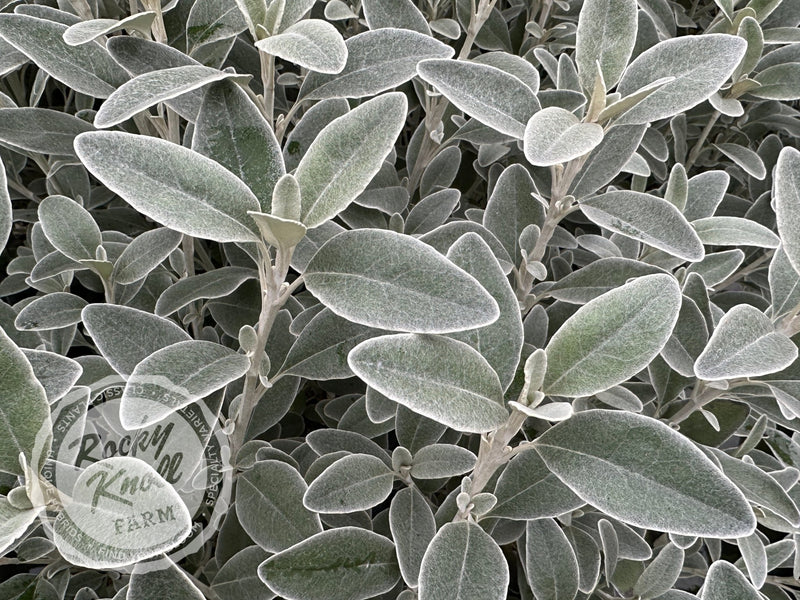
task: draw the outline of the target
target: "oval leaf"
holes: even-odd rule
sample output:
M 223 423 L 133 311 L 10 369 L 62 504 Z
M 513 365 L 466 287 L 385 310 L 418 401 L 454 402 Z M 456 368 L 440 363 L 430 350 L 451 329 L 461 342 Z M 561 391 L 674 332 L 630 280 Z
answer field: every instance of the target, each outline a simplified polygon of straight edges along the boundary
M 348 363 L 355 374 L 388 398 L 426 417 L 463 432 L 485 432 L 498 428 L 508 418 L 498 377 L 483 357 L 467 344 L 445 337 L 401 334 L 370 339 L 356 346 L 348 355 Z
M 425 81 L 436 87 L 452 104 L 482 123 L 500 132 L 519 139 L 524 136 L 526 123 L 541 107 L 535 93 L 518 78 L 493 66 L 457 60 L 437 59 L 421 61 L 417 67 L 418 75 Z
M 727 216 L 713 216 L 692 221 L 692 225 L 703 244 L 723 246 L 752 246 L 768 248 L 777 248 L 780 243 L 779 237 L 766 227 L 750 219 Z
M 448 333 L 492 324 L 499 316 L 498 304 L 475 279 L 427 245 L 409 236 L 385 230 L 360 229 L 341 233 L 325 243 L 310 261 L 304 274 L 306 287 L 324 304 L 337 314 L 351 321 L 376 328 L 423 333 Z
M 763 597 L 759 593 L 747 580 L 740 570 L 726 561 L 715 561 L 709 569 L 700 596 L 701 600 L 759 600 Z
M 662 349 L 669 338 L 678 316 L 681 304 L 681 291 L 672 275 L 655 274 L 641 277 L 592 300 L 570 317 L 552 337 L 546 348 L 548 364 L 543 390 L 546 394 L 573 397 L 590 395 L 608 389 L 625 381 L 649 364 Z
M 525 547 L 525 570 L 527 578 L 537 600 L 573 600 L 577 594 L 579 582 L 578 562 L 574 551 L 562 529 L 552 518 L 529 520 L 526 526 Z
M 648 194 L 631 191 L 614 191 L 580 202 L 581 210 L 593 222 L 609 230 L 642 242 L 682 259 L 695 262 L 704 259 L 704 245 L 689 223 L 677 208 L 665 200 Z
M 121 284 L 129 284 L 143 279 L 175 250 L 181 242 L 182 238 L 180 233 L 168 228 L 158 228 L 141 234 L 130 243 L 115 262 L 112 274 L 113 282 Z
M 667 39 L 642 52 L 626 69 L 617 87 L 619 94 L 627 96 L 665 77 L 675 77 L 642 100 L 618 119 L 615 124 L 641 124 L 669 117 L 693 107 L 711 96 L 726 82 L 744 55 L 748 43 L 740 37 L 723 34 L 707 34 Z
M 276 593 L 289 600 L 364 600 L 392 589 L 400 577 L 394 544 L 384 536 L 356 527 L 341 527 L 317 534 L 270 558 L 258 567 L 259 577 Z
M 432 444 L 421 448 L 414 456 L 410 474 L 417 479 L 430 479 L 447 478 L 467 473 L 474 468 L 477 458 L 472 452 L 465 448 L 450 444 Z
M 382 460 L 374 456 L 363 454 L 351 454 L 341 458 L 326 468 L 310 485 L 303 499 L 303 505 L 310 510 L 325 513 L 346 513 L 369 509 L 384 501 L 392 491 L 394 476 Z
M 58 111 L 42 108 L 25 108 L 8 108 L 0 110 L 0 140 L 15 147 L 32 152 L 70 156 L 74 155 L 73 141 L 78 134 L 94 130 L 93 126 L 85 121 L 72 115 Z
M 256 47 L 268 54 L 274 55 L 312 71 L 323 73 L 339 73 L 345 66 L 348 54 L 347 48 L 341 35 L 334 26 L 327 22 L 319 19 L 305 19 L 287 28 L 280 33 L 261 40 L 256 43 Z
M 301 214 L 299 220 L 309 228 L 314 228 L 335 216 L 345 208 L 364 190 L 375 175 L 392 149 L 406 119 L 407 101 L 404 93 L 394 92 L 371 99 L 327 125 L 317 136 L 300 162 L 295 173 L 301 195 Z
M 243 529 L 261 547 L 270 552 L 280 552 L 322 531 L 322 526 L 318 516 L 304 507 L 302 501 L 307 489 L 307 485 L 298 471 L 288 464 L 275 460 L 257 461 L 253 467 L 240 475 L 237 482 L 236 514 Z
M 782 148 L 779 155 L 774 174 L 774 199 L 778 231 L 781 239 L 784 252 L 796 272 L 800 273 L 800 151 L 790 147 Z
M 0 364 L 3 370 L 3 375 L 0 379 L 0 471 L 17 475 L 26 475 L 20 464 L 20 453 L 24 454 L 27 463 L 38 473 L 49 453 L 50 449 L 52 427 L 49 407 L 44 388 L 36 379 L 30 363 L 17 345 L 0 328 Z
M 419 578 L 419 600 L 505 600 L 509 579 L 509 570 L 507 561 L 496 542 L 474 522 L 461 521 L 446 524 L 441 528 L 431 542 L 422 560 Z
M 64 255 L 76 261 L 85 259 L 92 260 L 96 259 L 96 249 L 102 242 L 100 229 L 89 212 L 76 202 L 64 196 L 56 195 L 45 198 L 40 202 L 38 211 L 39 219 L 45 234 L 52 245 Z
M 719 321 L 707 345 L 694 364 L 694 372 L 698 378 L 710 381 L 763 375 L 779 371 L 791 365 L 798 356 L 798 347 L 784 334 L 776 331 L 770 319 L 758 309 L 748 304 L 740 304 L 731 308 Z
M 397 555 L 400 568 L 404 581 L 410 586 L 416 587 L 418 583 L 419 572 L 422 559 L 429 544 L 436 532 L 436 525 L 433 513 L 426 498 L 415 488 L 410 487 L 401 490 L 393 497 L 390 508 L 389 517 L 389 523 L 393 538 L 397 548 Z
M 720 538 L 740 537 L 752 533 L 756 525 L 755 516 L 743 495 L 691 441 L 660 421 L 628 412 L 607 410 L 590 410 L 574 414 L 571 418 L 556 425 L 537 439 L 534 447 L 551 470 L 580 497 L 609 515 L 635 526 L 684 535 Z
M 72 499 L 57 516 L 54 526 L 54 540 L 61 554 L 71 563 L 92 569 L 115 569 L 164 553 L 182 542 L 191 533 L 191 517 L 187 508 L 176 491 L 147 463 L 137 458 L 121 456 L 105 459 L 91 465 L 80 474 L 74 486 Z
M 590 92 L 594 89 L 598 61 L 603 77 L 606 90 L 613 87 L 619 80 L 633 52 L 637 33 L 637 0 L 586 0 L 581 8 L 576 35 L 576 50 L 575 61 L 583 88 Z
M 129 378 L 122 395 L 120 407 L 120 422 L 125 429 L 132 430 L 153 425 L 173 412 L 200 400 L 206 396 L 244 375 L 250 367 L 250 360 L 245 356 L 215 342 L 192 340 L 171 345 L 156 351 L 137 364 Z
M 550 166 L 566 162 L 584 155 L 600 144 L 603 138 L 603 128 L 595 123 L 583 123 L 569 111 L 554 106 L 543 109 L 532 116 L 525 127 L 523 145 L 526 159 L 534 166 Z
M 248 210 L 258 211 L 261 205 L 244 183 L 216 162 L 188 149 L 164 140 L 121 132 L 90 132 L 77 136 L 75 143 L 76 151 L 81 160 L 91 173 L 140 212 L 172 229 L 190 235 L 222 242 L 259 240 L 252 220 L 247 214 Z

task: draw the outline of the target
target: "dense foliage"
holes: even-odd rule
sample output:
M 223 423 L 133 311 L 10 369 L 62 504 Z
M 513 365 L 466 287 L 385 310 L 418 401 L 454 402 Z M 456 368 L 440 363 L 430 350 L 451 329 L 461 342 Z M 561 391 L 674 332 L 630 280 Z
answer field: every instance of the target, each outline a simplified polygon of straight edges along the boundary
M 0 599 L 389 600 L 790 600 L 800 598 L 800 147 L 800 2 L 787 0 L 176 0 L 50 0 L 40 3 L 6 0 L 0 6 L 0 305 Z

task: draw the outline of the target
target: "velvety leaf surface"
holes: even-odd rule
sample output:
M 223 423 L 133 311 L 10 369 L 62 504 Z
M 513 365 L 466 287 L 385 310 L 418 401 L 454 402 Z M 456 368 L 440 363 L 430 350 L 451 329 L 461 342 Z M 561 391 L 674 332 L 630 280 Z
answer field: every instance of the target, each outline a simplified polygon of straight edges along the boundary
M 317 252 L 309 263 L 304 274 L 306 286 L 320 301 L 337 314 L 351 321 L 376 328 L 424 333 L 446 333 L 488 325 L 498 319 L 499 312 L 497 303 L 475 279 L 427 245 L 409 236 L 387 231 L 362 229 L 342 233 L 331 239 Z M 384 312 L 383 307 L 392 307 Z
M 28 528 L 36 519 L 38 513 L 38 509 L 24 509 L 18 508 L 9 503 L 8 498 L 0 497 L 0 553 L 5 552 L 19 537 L 23 535 Z
M 377 172 L 392 148 L 405 122 L 407 105 L 405 95 L 398 93 L 389 93 L 367 101 L 348 113 L 334 120 L 319 133 L 298 165 L 295 175 L 300 187 L 301 199 L 301 212 L 299 220 L 309 228 L 317 227 L 338 214 L 363 191 Z
M 800 151 L 787 147 L 781 151 L 776 165 L 774 178 L 775 193 L 774 200 L 778 231 L 781 238 L 783 250 L 796 271 L 800 274 Z
M 257 461 L 252 468 L 242 473 L 238 480 L 236 502 L 236 513 L 242 527 L 253 540 L 262 548 L 270 552 L 280 552 L 322 531 L 322 527 L 318 515 L 303 507 L 303 496 L 306 492 L 307 486 L 301 475 L 291 465 L 275 460 Z
M 346 526 L 317 534 L 268 559 L 258 569 L 259 577 L 276 593 L 289 600 L 315 600 L 323 597 L 329 600 L 362 600 L 390 590 L 398 580 L 400 576 L 394 545 L 389 539 L 367 530 Z
M 120 404 L 120 422 L 128 430 L 137 429 L 155 424 L 173 412 L 200 400 L 206 396 L 244 375 L 250 367 L 250 360 L 245 356 L 217 343 L 197 340 L 191 340 L 171 345 L 156 351 L 137 364 L 128 379 Z
M 532 90 L 516 77 L 493 66 L 454 60 L 431 59 L 421 62 L 416 68 L 421 78 L 432 85 L 457 107 L 484 124 L 502 133 L 521 139 L 525 133 L 525 126 L 531 116 L 541 108 L 538 100 Z
M 346 65 L 348 50 L 342 37 L 333 25 L 320 19 L 305 19 L 288 27 L 280 33 L 258 41 L 255 46 L 268 54 L 274 55 L 312 71 L 323 73 L 339 73 Z
M 122 197 L 136 209 L 172 229 L 190 235 L 222 242 L 258 240 L 253 222 L 247 214 L 248 210 L 259 210 L 260 206 L 257 199 L 244 183 L 219 164 L 191 150 L 163 140 L 120 132 L 90 132 L 76 137 L 76 151 L 86 167 L 110 189 Z
M 760 224 L 748 219 L 728 216 L 715 216 L 696 220 L 691 223 L 703 244 L 723 246 L 753 246 L 769 248 L 776 248 L 781 241 L 771 230 Z
M 578 592 L 579 578 L 579 568 L 576 556 L 565 534 L 553 519 L 543 518 L 528 521 L 526 525 L 525 544 L 525 571 L 528 582 L 537 600 L 573 600 Z
M 792 364 L 798 355 L 798 347 L 784 334 L 776 331 L 770 319 L 756 308 L 747 304 L 741 304 L 733 307 L 721 318 L 706 347 L 695 362 L 694 370 L 697 377 L 707 380 L 717 380 L 741 377 L 753 377 L 779 371 Z
M 613 87 L 619 80 L 631 56 L 636 39 L 637 27 L 637 6 L 635 0 L 587 0 L 581 8 L 576 36 L 576 64 L 583 89 L 590 91 L 594 88 L 598 60 L 606 89 Z
M 398 562 L 404 581 L 410 586 L 417 586 L 420 568 L 423 557 L 428 546 L 436 533 L 436 525 L 433 513 L 424 496 L 415 488 L 408 487 L 401 490 L 393 497 L 390 508 L 389 517 L 389 523 L 393 539 L 396 546 Z
M 81 311 L 88 304 L 82 297 L 66 292 L 54 292 L 37 298 L 25 306 L 18 314 L 14 323 L 17 329 L 28 331 L 42 331 L 66 327 L 81 321 Z
M 112 277 L 113 281 L 120 284 L 130 284 L 142 279 L 166 259 L 180 243 L 182 239 L 181 234 L 168 228 L 158 228 L 137 236 L 125 249 L 115 262 Z
M 222 566 L 213 579 L 211 588 L 221 600 L 238 600 L 244 596 L 253 600 L 270 600 L 276 596 L 259 578 L 257 572 L 258 566 L 268 558 L 269 554 L 260 547 L 254 545 L 246 548 L 237 553 Z
M 509 581 L 509 573 L 507 561 L 496 542 L 474 522 L 460 521 L 444 525 L 437 533 L 428 547 L 422 560 L 419 578 L 419 588 L 418 592 L 420 600 L 504 600 Z
M 414 31 L 430 36 L 431 30 L 425 17 L 411 0 L 366 0 L 361 3 L 365 19 L 371 30 L 390 27 Z
M 46 197 L 40 204 L 38 211 L 39 219 L 45 234 L 52 245 L 64 255 L 76 261 L 84 259 L 94 260 L 96 256 L 96 250 L 102 241 L 100 230 L 90 213 L 78 203 L 64 196 L 55 195 Z
M 538 438 L 534 447 L 551 470 L 583 499 L 608 514 L 634 526 L 686 535 L 724 538 L 748 535 L 756 527 L 753 512 L 742 494 L 692 442 L 666 425 L 652 418 L 620 411 L 591 410 L 576 414 L 568 420 L 558 424 Z
M 672 81 L 665 84 L 618 118 L 616 124 L 627 124 L 644 123 L 668 117 L 697 105 L 717 91 L 731 75 L 746 51 L 747 43 L 741 38 L 723 34 L 710 34 L 701 36 L 687 36 L 665 40 L 644 51 L 627 67 L 616 90 L 626 96 L 664 77 L 675 77 Z
M 502 391 L 496 374 L 486 360 L 467 344 L 446 337 L 400 334 L 374 338 L 361 343 L 349 353 L 348 362 L 352 370 L 369 385 L 390 399 L 420 414 L 460 431 L 471 432 L 485 432 L 499 427 L 509 416 L 502 403 Z
M 51 404 L 66 395 L 82 374 L 83 369 L 79 363 L 72 359 L 53 352 L 23 348 L 22 351 L 32 368 L 35 378 L 44 388 L 48 403 Z
M 528 161 L 534 166 L 550 166 L 566 162 L 584 155 L 599 145 L 603 138 L 602 127 L 594 123 L 582 123 L 573 113 L 558 107 L 552 106 L 540 110 L 528 120 L 524 132 L 524 153 Z
M 700 596 L 701 600 L 759 600 L 761 597 L 757 590 L 749 583 L 741 571 L 726 561 L 718 560 L 712 564 L 708 571 L 706 579 Z
M 20 453 L 24 454 L 27 463 L 38 472 L 48 455 L 52 436 L 51 431 L 50 411 L 44 387 L 36 380 L 31 365 L 20 348 L 0 328 L 0 363 L 3 375 L 0 379 L 0 471 L 17 475 L 25 475 L 20 464 Z
M 310 485 L 303 498 L 303 505 L 313 511 L 325 513 L 347 513 L 368 509 L 384 501 L 391 493 L 394 476 L 384 463 L 377 457 L 364 454 L 350 454 L 339 459 L 323 471 Z
M 50 109 L 22 107 L 24 108 L 6 108 L 0 111 L 0 140 L 15 147 L 32 152 L 70 156 L 74 155 L 73 140 L 79 134 L 94 129 L 90 123 L 69 114 Z
M 249 279 L 257 278 L 257 272 L 253 269 L 242 267 L 232 266 L 228 267 L 222 267 L 209 272 L 181 279 L 165 290 L 157 300 L 154 313 L 162 317 L 167 316 L 182 308 L 197 299 L 218 298 L 226 296 L 234 291 L 243 283 Z
M 448 444 L 433 444 L 423 447 L 414 455 L 411 475 L 418 479 L 435 479 L 455 476 L 470 472 L 474 468 L 477 457 L 469 450 L 459 446 Z
M 673 277 L 667 275 L 657 274 L 644 276 L 600 296 L 580 308 L 552 337 L 547 346 L 548 368 L 543 388 L 546 394 L 576 397 L 603 391 L 625 381 L 646 366 L 661 350 L 669 338 L 679 313 L 681 301 L 680 289 Z
M 126 600 L 146 600 L 153 597 L 168 597 L 172 600 L 203 600 L 204 595 L 192 582 L 188 575 L 169 558 L 163 557 L 153 562 L 141 562 L 134 566 L 128 585 Z

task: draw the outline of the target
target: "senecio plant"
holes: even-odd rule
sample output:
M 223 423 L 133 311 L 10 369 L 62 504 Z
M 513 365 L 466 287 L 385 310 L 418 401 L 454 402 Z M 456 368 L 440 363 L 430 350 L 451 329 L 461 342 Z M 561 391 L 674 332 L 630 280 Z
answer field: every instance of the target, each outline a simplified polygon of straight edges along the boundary
M 800 598 L 800 167 L 800 3 L 793 0 L 101 0 L 0 2 L 0 244 L 4 276 L 0 293 L 0 599 L 254 600 L 790 600 Z

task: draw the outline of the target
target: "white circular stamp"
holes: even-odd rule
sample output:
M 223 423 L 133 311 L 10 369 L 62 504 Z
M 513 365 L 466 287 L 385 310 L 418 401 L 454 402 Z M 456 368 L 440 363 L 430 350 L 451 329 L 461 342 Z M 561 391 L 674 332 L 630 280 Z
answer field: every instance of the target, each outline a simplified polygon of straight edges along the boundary
M 126 430 L 120 423 L 120 402 L 126 381 L 120 377 L 107 377 L 91 386 L 92 398 L 85 387 L 83 393 L 70 394 L 53 407 L 53 448 L 41 474 L 68 498 L 81 491 L 74 487 L 82 473 L 102 460 L 114 457 L 132 457 L 144 461 L 172 487 L 185 505 L 191 518 L 191 534 L 167 555 L 174 562 L 199 550 L 216 531 L 230 506 L 232 475 L 227 438 L 217 425 L 221 392 L 213 394 L 205 400 L 181 408 L 154 424 L 134 430 Z M 82 544 L 99 544 L 109 556 L 113 556 L 115 540 L 132 539 L 139 535 L 144 539 L 153 532 L 145 530 L 158 524 L 156 517 L 147 513 L 110 521 L 113 526 L 93 532 L 90 523 L 75 538 Z

